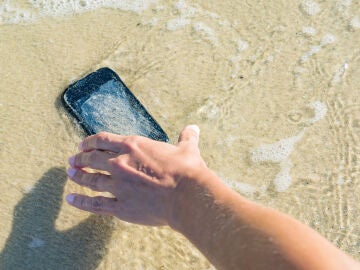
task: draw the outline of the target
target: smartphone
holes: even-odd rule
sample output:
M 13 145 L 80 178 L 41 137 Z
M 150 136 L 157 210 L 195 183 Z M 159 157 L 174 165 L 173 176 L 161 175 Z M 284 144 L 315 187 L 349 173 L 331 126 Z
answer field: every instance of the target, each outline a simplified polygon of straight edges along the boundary
M 144 107 L 126 86 L 116 73 L 108 68 L 101 68 L 70 85 L 64 92 L 62 96 L 62 100 L 66 109 L 76 118 L 80 125 L 85 131 L 89 135 L 95 134 L 102 131 L 105 131 L 121 135 L 138 135 L 143 136 L 160 141 L 168 142 L 169 140 L 167 135 L 160 126 Z

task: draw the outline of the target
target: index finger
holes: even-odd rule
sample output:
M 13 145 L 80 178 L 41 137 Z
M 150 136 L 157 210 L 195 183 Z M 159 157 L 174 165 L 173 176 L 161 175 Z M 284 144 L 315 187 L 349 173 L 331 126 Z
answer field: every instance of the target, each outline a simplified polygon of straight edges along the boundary
M 98 150 L 115 152 L 116 153 L 120 153 L 121 151 L 121 143 L 124 137 L 120 135 L 114 134 L 107 132 L 101 132 L 87 137 L 80 143 L 79 148 L 80 150 L 85 151 Z

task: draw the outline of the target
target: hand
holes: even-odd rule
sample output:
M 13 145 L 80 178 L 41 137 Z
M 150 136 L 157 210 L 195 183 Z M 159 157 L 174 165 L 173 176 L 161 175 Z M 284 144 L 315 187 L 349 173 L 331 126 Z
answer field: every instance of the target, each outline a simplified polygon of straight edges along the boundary
M 88 137 L 79 145 L 81 152 L 68 159 L 71 167 L 68 171 L 69 178 L 78 184 L 96 191 L 112 193 L 115 197 L 111 198 L 101 196 L 93 197 L 77 194 L 71 194 L 67 196 L 67 201 L 72 205 L 83 210 L 100 214 L 109 214 L 128 222 L 146 225 L 169 225 L 173 214 L 174 202 L 177 197 L 177 187 L 181 181 L 189 181 L 202 169 L 206 167 L 198 148 L 199 130 L 197 126 L 192 125 L 184 128 L 179 137 L 178 145 L 172 145 L 167 143 L 155 141 L 141 136 L 122 136 L 104 132 Z M 90 173 L 83 168 L 99 170 L 107 173 Z

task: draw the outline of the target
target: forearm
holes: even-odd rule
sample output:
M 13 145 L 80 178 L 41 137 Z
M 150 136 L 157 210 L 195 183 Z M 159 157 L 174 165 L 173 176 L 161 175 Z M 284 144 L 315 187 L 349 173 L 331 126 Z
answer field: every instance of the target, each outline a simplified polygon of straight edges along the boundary
M 269 208 L 263 207 L 248 200 L 226 187 L 216 175 L 209 171 L 205 170 L 202 174 L 190 181 L 182 181 L 178 187 L 178 194 L 182 194 L 177 200 L 171 226 L 176 230 L 183 234 L 219 269 L 328 269 L 356 269 L 357 264 L 349 257 L 333 246 L 326 240 L 313 230 L 290 217 Z

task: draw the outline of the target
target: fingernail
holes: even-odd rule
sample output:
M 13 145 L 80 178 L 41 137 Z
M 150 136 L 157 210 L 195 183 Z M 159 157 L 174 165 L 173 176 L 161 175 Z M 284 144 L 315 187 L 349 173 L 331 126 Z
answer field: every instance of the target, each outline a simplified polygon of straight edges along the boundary
M 80 149 L 78 150 L 83 150 L 83 142 L 80 142 L 78 148 Z
M 69 159 L 69 164 L 72 166 L 76 165 L 75 164 L 75 157 L 73 156 L 72 155 Z
M 76 196 L 72 194 L 68 194 L 66 197 L 67 202 L 70 204 L 72 204 L 74 201 L 75 197 Z
M 77 170 L 73 168 L 69 168 L 67 171 L 67 175 L 71 178 L 74 176 Z
M 195 131 L 199 136 L 200 133 L 200 128 L 196 125 L 189 125 L 188 128 L 190 128 Z

